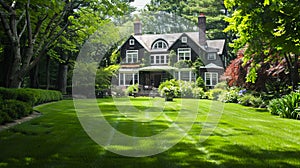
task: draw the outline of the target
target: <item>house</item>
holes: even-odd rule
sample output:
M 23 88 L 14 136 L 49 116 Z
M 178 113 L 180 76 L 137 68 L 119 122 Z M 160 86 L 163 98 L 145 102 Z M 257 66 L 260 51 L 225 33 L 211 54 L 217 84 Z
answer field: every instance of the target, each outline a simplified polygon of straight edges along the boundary
M 168 34 L 142 34 L 142 23 L 139 21 L 135 21 L 134 26 L 134 34 L 130 36 L 120 48 L 120 52 L 121 58 L 120 63 L 121 67 L 119 71 L 119 75 L 116 83 L 120 86 L 128 86 L 137 83 L 145 89 L 154 87 L 157 88 L 161 82 L 171 78 L 187 81 L 195 81 L 197 77 L 192 68 L 178 68 L 169 65 L 171 60 L 178 62 L 182 60 L 189 60 L 193 62 L 200 58 L 204 64 L 200 69 L 200 74 L 208 87 L 214 87 L 219 81 L 219 77 L 224 73 L 225 61 L 225 39 L 215 40 L 206 40 L 206 18 L 204 14 L 200 14 L 198 18 L 198 24 L 199 32 L 187 32 Z

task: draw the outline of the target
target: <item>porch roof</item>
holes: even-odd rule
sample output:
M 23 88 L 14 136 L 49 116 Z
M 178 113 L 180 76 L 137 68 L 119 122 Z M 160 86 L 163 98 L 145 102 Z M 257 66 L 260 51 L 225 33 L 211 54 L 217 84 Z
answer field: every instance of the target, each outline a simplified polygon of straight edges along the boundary
M 170 66 L 146 66 L 148 67 L 143 67 L 138 70 L 141 71 L 164 71 L 173 70 L 177 70 L 178 68 Z

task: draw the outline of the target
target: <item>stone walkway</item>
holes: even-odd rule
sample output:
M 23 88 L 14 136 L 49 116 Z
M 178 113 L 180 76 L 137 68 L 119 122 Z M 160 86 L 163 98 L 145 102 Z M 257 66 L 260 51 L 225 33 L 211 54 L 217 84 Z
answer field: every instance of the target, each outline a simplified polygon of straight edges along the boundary
M 9 123 L 4 124 L 6 125 L 0 125 L 0 132 L 7 129 L 11 127 L 22 123 L 30 120 L 34 118 L 36 118 L 42 115 L 42 114 L 36 111 L 35 110 L 32 114 L 23 118 L 15 120 L 16 121 Z

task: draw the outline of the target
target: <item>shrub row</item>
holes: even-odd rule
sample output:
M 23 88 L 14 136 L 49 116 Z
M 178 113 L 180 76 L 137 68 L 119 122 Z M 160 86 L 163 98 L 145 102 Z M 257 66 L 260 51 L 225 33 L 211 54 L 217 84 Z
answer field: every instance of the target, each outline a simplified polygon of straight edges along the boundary
M 268 108 L 271 114 L 275 115 L 279 115 L 281 117 L 286 118 L 299 119 L 300 113 L 299 105 L 300 103 L 300 93 L 298 92 L 292 92 L 292 93 L 281 98 L 271 100 L 269 103 Z
M 16 89 L 0 88 L 0 124 L 3 124 L 28 115 L 32 113 L 33 109 L 32 106 L 52 101 L 62 100 L 62 94 L 58 91 L 53 91 L 37 89 Z
M 62 100 L 62 96 L 61 92 L 57 91 L 46 90 L 38 89 L 16 89 L 0 88 L 0 98 L 1 96 L 3 100 L 17 100 L 28 103 L 28 104 L 32 105 L 36 105 L 52 101 Z
M 17 100 L 5 100 L 0 102 L 0 124 L 2 124 L 13 121 L 13 120 L 21 118 L 28 115 L 32 113 L 33 110 L 31 106 L 27 103 Z

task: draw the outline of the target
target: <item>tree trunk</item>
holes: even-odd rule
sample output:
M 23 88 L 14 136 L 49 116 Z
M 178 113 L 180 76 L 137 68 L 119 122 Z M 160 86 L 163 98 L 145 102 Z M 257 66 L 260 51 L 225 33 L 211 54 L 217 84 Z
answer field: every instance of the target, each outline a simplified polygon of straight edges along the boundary
M 39 64 L 38 64 L 31 70 L 30 75 L 30 87 L 33 88 L 39 88 L 39 83 L 38 79 L 39 80 L 38 76 L 39 72 Z
M 50 56 L 47 56 L 46 61 L 46 89 L 49 90 L 50 84 Z
M 57 89 L 63 93 L 64 94 L 68 93 L 66 92 L 67 84 L 67 79 L 68 65 L 64 63 L 60 63 L 59 66 L 58 74 L 57 83 Z

